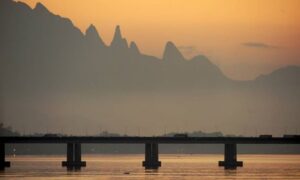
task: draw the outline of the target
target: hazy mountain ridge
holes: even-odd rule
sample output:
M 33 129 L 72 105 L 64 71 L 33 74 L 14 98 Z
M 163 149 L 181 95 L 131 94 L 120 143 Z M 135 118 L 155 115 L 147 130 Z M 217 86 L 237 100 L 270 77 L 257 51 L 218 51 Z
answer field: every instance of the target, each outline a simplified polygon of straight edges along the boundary
M 72 123 L 77 127 L 82 127 L 82 120 L 86 120 L 85 126 L 93 128 L 99 123 L 106 128 L 120 128 L 111 130 L 116 132 L 128 125 L 132 133 L 139 126 L 155 131 L 162 126 L 167 126 L 174 129 L 185 126 L 190 130 L 201 129 L 214 132 L 216 125 L 225 128 L 224 133 L 242 134 L 241 129 L 245 126 L 253 132 L 255 128 L 261 128 L 270 129 L 270 123 L 282 130 L 285 125 L 300 125 L 298 121 L 300 114 L 299 78 L 300 74 L 298 66 L 282 68 L 269 74 L 250 81 L 235 81 L 226 77 L 219 68 L 203 55 L 197 56 L 188 60 L 184 58 L 174 43 L 167 41 L 162 59 L 156 57 L 142 54 L 135 42 L 129 42 L 122 35 L 121 28 L 117 26 L 111 44 L 107 46 L 103 41 L 97 29 L 92 25 L 87 28 L 85 34 L 75 27 L 70 20 L 51 13 L 40 2 L 32 9 L 24 3 L 7 0 L 0 0 L 0 71 L 3 117 L 5 122 L 19 130 L 24 126 L 23 122 L 40 123 L 55 129 L 60 126 L 67 126 Z
M 88 86 L 87 82 L 96 86 L 118 88 L 133 89 L 142 87 L 158 89 L 163 86 L 166 88 L 183 88 L 191 82 L 192 86 L 201 86 L 201 80 L 206 79 L 213 81 L 217 79 L 227 79 L 217 67 L 212 64 L 209 60 L 205 60 L 206 67 L 202 68 L 203 64 L 202 59 L 196 57 L 189 61 L 184 58 L 175 45 L 171 42 L 167 42 L 162 60 L 151 56 L 140 54 L 137 45 L 132 41 L 129 47 L 126 38 L 122 37 L 120 26 L 116 27 L 115 33 L 110 46 L 106 46 L 102 40 L 95 27 L 92 25 L 87 29 L 84 35 L 74 26 L 70 20 L 53 14 L 46 9 L 42 4 L 38 3 L 33 10 L 22 2 L 2 1 L 2 8 L 4 8 L 1 15 L 2 19 L 1 23 L 6 27 L 2 33 L 4 41 L 1 47 L 5 47 L 2 52 L 4 55 L 2 63 L 12 64 L 8 61 L 22 62 L 22 70 L 15 69 L 19 67 L 8 67 L 4 69 L 14 69 L 20 73 L 25 70 L 25 76 L 34 76 L 27 79 L 33 79 L 37 76 L 55 84 L 65 79 L 62 83 L 65 86 L 69 84 L 78 84 L 83 83 L 83 86 Z M 42 82 L 30 82 L 30 84 L 40 83 Z M 6 43 L 13 43 L 7 47 Z M 186 84 L 180 85 L 184 80 Z M 24 73 L 19 75 L 24 78 Z M 67 76 L 62 74 L 66 72 Z
M 299 87 L 300 83 L 300 68 L 299 66 L 291 65 L 292 66 L 288 66 L 281 68 L 275 70 L 269 74 L 265 75 L 262 75 L 256 78 L 256 81 L 264 82 L 265 83 L 269 82 L 270 83 L 276 83 L 280 84 L 282 83 L 298 85 Z
M 139 52 L 138 47 L 134 42 L 131 42 L 129 47 L 126 38 L 122 37 L 120 26 L 117 26 L 110 46 L 105 45 L 96 28 L 92 24 L 88 27 L 85 34 L 82 34 L 79 29 L 74 26 L 70 20 L 51 13 L 46 7 L 39 3 L 32 9 L 23 3 L 6 0 L 1 2 L 1 23 L 5 28 L 2 32 L 2 43 L 1 47 L 3 71 L 15 69 L 19 74 L 19 78 L 28 77 L 25 81 L 35 80 L 27 83 L 42 88 L 45 81 L 48 82 L 47 86 L 52 83 L 53 88 L 71 86 L 69 89 L 88 87 L 91 86 L 109 90 L 116 89 L 131 90 L 140 89 L 186 89 L 210 86 L 224 87 L 223 86 L 233 82 L 225 76 L 218 67 L 202 55 L 186 60 L 177 48 L 174 43 L 167 41 L 162 59 L 144 55 Z M 40 77 L 39 81 L 36 77 Z M 23 83 L 19 82 L 15 84 Z

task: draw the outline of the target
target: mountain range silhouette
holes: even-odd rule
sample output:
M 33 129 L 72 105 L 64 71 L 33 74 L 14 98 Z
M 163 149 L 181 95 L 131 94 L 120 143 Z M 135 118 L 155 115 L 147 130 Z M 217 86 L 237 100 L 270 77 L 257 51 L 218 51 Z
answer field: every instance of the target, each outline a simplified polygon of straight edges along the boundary
M 187 94 L 192 91 L 198 92 L 197 96 L 201 97 L 213 95 L 211 93 L 232 91 L 231 97 L 226 100 L 219 98 L 209 100 L 217 104 L 222 103 L 226 106 L 238 98 L 235 93 L 248 93 L 244 96 L 259 98 L 261 94 L 267 93 L 272 94 L 276 97 L 283 97 L 285 101 L 292 98 L 294 103 L 289 104 L 295 110 L 298 103 L 293 100 L 300 100 L 300 68 L 296 66 L 283 67 L 267 75 L 260 76 L 256 79 L 248 81 L 235 81 L 225 76 L 219 68 L 203 55 L 199 55 L 187 60 L 172 41 L 167 42 L 161 59 L 156 57 L 141 53 L 136 42 L 129 42 L 122 36 L 121 27 L 117 25 L 110 45 L 105 44 L 94 25 L 90 25 L 84 34 L 68 19 L 52 13 L 43 5 L 39 3 L 32 9 L 24 3 L 7 0 L 0 0 L 0 51 L 1 91 L 4 98 L 3 102 L 8 102 L 17 97 L 35 96 L 41 94 L 52 95 L 62 93 L 83 93 L 101 95 L 109 93 L 119 94 L 140 92 L 145 93 L 162 93 L 170 94 L 177 92 Z M 203 94 L 202 90 L 208 90 L 211 95 Z M 300 117 L 299 113 L 293 112 L 295 117 Z M 10 109 L 4 103 L 3 107 Z M 243 117 L 233 117 L 237 120 Z M 251 106 L 258 102 L 252 102 Z

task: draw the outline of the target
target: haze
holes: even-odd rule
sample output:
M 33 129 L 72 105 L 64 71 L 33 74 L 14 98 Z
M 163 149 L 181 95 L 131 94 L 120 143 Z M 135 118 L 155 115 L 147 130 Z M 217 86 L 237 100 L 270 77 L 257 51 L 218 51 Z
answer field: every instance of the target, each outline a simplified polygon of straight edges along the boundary
M 296 5 L 294 1 L 273 1 L 268 4 L 251 1 L 243 1 L 244 5 L 231 0 L 228 5 L 204 2 L 197 3 L 190 1 L 188 5 L 175 1 L 164 2 L 154 1 L 133 2 L 125 4 L 121 0 L 109 5 L 109 1 L 83 1 L 79 4 L 75 1 L 46 1 L 30 7 L 25 3 L 8 0 L 0 0 L 0 122 L 24 134 L 38 132 L 42 133 L 97 134 L 102 130 L 131 135 L 157 135 L 165 132 L 204 131 L 220 131 L 225 134 L 247 135 L 270 134 L 281 136 L 285 134 L 295 134 L 299 132 L 300 122 L 300 68 L 297 64 L 299 56 L 296 51 L 297 43 Z M 255 78 L 252 80 L 242 81 L 234 79 Z M 276 13 L 282 7 L 285 13 Z M 258 74 L 270 72 L 266 75 L 258 76 Z M 215 9 L 220 6 L 220 10 Z
M 203 0 L 191 0 L 187 1 L 179 0 L 165 0 L 161 1 L 157 0 L 129 0 L 125 1 L 119 0 L 114 1 L 106 0 L 90 0 L 86 1 L 80 0 L 66 0 L 62 1 L 54 0 L 22 0 L 32 7 L 38 2 L 42 3 L 52 12 L 71 19 L 74 24 L 84 32 L 90 24 L 94 24 L 105 42 L 109 44 L 112 38 L 114 29 L 116 25 L 121 25 L 125 37 L 129 40 L 135 41 L 143 53 L 161 57 L 165 42 L 171 40 L 177 45 L 185 57 L 189 58 L 197 54 L 205 54 L 213 62 L 219 66 L 226 75 L 234 79 L 238 79 L 242 80 L 254 78 L 261 74 L 265 74 L 285 65 L 300 65 L 300 54 L 298 50 L 300 49 L 300 15 L 299 10 L 300 2 L 297 0 L 246 0 L 242 1 L 236 0 L 223 0 L 219 1 Z

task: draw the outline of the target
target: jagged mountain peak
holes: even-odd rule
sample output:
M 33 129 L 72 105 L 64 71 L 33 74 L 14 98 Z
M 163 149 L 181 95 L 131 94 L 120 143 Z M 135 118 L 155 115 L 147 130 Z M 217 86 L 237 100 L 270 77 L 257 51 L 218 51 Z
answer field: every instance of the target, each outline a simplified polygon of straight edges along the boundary
M 89 24 L 91 25 L 87 28 L 86 33 L 92 33 L 97 32 L 97 31 L 96 27 L 92 24 Z
M 121 30 L 119 25 L 117 25 L 115 29 L 114 38 L 115 39 L 124 39 L 122 37 Z
M 35 11 L 42 12 L 51 13 L 49 11 L 42 3 L 38 2 L 38 4 L 37 2 L 34 8 Z
M 183 56 L 180 51 L 179 51 L 174 43 L 170 41 L 168 41 L 165 46 L 165 47 L 163 55 L 163 60 L 174 61 L 178 61 L 185 60 Z
M 93 39 L 93 38 L 96 39 L 100 38 L 100 37 L 96 28 L 92 23 L 86 30 L 85 34 L 86 38 Z
M 95 45 L 96 43 L 96 46 L 104 47 L 106 46 L 99 34 L 96 28 L 92 23 L 86 30 L 85 36 L 88 41 L 91 41 L 89 42 L 93 44 L 91 45 Z
M 119 25 L 117 25 L 115 29 L 115 31 L 113 39 L 111 43 L 111 47 L 114 48 L 128 48 L 127 40 L 126 39 L 122 37 L 121 30 Z
M 131 52 L 138 54 L 140 54 L 140 52 L 135 42 L 133 41 L 131 41 L 130 45 L 129 49 L 130 47 Z

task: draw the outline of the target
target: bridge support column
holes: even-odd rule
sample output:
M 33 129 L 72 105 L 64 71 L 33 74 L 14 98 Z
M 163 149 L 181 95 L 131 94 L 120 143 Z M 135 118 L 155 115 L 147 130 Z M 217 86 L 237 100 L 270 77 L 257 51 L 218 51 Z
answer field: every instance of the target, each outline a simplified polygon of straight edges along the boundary
M 237 167 L 241 167 L 243 166 L 243 162 L 241 161 L 237 161 L 237 145 L 235 144 L 225 144 L 224 161 L 219 161 L 219 166 L 224 166 L 224 169 L 236 169 Z
M 86 166 L 86 162 L 85 161 L 81 161 L 81 144 L 79 143 L 68 143 L 67 146 L 67 161 L 63 161 L 62 164 L 62 166 L 67 167 L 68 170 L 78 170 L 82 168 L 80 167 L 84 167 Z
M 156 143 L 146 143 L 145 146 L 145 161 L 143 161 L 143 165 L 145 168 L 146 169 L 157 169 L 161 166 L 161 162 L 159 161 L 158 148 L 158 144 Z
M 5 145 L 4 143 L 0 143 L 0 170 L 5 170 L 5 167 L 10 167 L 10 162 L 5 161 Z

